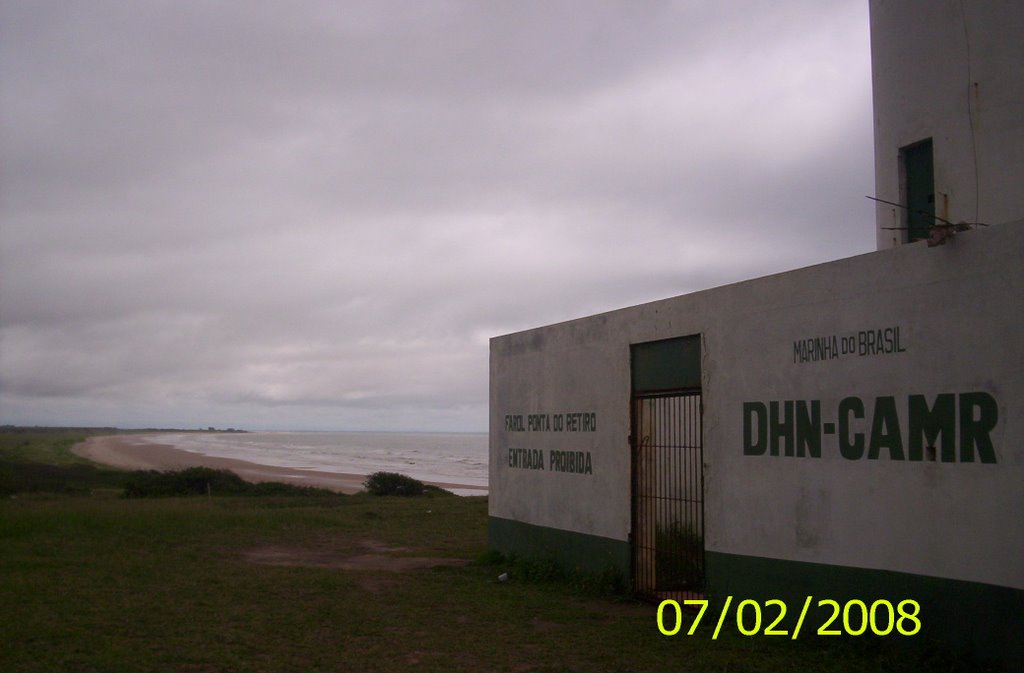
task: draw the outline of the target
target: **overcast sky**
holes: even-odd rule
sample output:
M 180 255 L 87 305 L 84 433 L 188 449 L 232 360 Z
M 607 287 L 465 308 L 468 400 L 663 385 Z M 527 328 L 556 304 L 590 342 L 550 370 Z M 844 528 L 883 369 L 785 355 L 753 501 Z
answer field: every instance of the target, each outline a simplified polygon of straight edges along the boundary
M 871 104 L 867 3 L 863 0 L 599 2 L 317 0 L 305 2 L 0 0 L 0 423 L 334 430 L 486 430 L 489 337 L 870 251 L 874 242 Z

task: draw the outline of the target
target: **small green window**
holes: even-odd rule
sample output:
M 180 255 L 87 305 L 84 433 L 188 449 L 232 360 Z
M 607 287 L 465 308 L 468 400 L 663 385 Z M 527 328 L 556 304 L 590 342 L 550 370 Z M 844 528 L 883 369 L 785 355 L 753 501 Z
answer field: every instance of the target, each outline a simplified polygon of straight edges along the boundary
M 930 230 L 935 221 L 935 197 L 933 151 L 932 138 L 903 147 L 900 151 L 903 179 L 904 202 L 907 206 L 905 223 L 907 228 L 907 243 L 929 238 Z

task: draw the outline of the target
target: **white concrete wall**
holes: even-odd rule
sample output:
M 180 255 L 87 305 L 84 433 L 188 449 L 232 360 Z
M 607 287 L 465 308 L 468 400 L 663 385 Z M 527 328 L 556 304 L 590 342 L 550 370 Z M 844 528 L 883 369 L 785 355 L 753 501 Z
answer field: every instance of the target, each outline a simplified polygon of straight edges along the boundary
M 929 137 L 934 140 L 936 215 L 954 222 L 980 222 L 999 224 L 1024 219 L 1024 41 L 1024 3 L 1017 0 L 871 0 L 870 9 L 874 107 L 876 197 L 900 203 L 899 148 Z M 902 212 L 891 206 L 877 204 L 878 248 L 901 244 L 904 232 L 882 229 L 903 224 Z
M 523 522 L 623 540 L 629 523 L 628 497 L 623 504 L 621 493 L 628 493 L 630 467 L 628 445 L 629 407 L 621 403 L 620 390 L 630 391 L 629 352 L 609 347 L 619 339 L 610 329 L 607 315 L 491 341 L 490 442 L 490 484 L 501 483 L 499 490 L 490 490 L 491 513 Z M 508 467 L 508 448 L 590 451 L 595 461 L 590 475 L 551 471 L 547 462 L 543 471 Z M 525 423 L 529 414 L 565 414 L 570 413 L 596 413 L 598 432 L 505 431 L 505 416 L 522 415 Z M 583 502 L 600 505 L 580 507 Z
M 493 339 L 491 343 L 490 508 L 491 516 L 626 541 L 630 529 L 629 344 L 700 333 L 703 337 L 704 451 L 706 546 L 709 551 L 903 572 L 1024 588 L 1024 391 L 1024 222 L 967 232 L 941 247 L 906 246 Z M 938 394 L 984 392 L 998 404 L 998 421 L 991 433 L 996 463 L 893 460 L 885 449 L 878 459 L 849 460 L 840 454 L 837 429 L 823 435 L 820 459 L 744 454 L 744 403 L 819 400 L 823 423 L 839 423 L 839 402 L 852 395 L 866 402 L 865 419 L 855 419 L 849 432 L 870 435 L 874 400 L 894 396 L 905 458 L 908 450 L 908 395 L 922 394 L 933 405 Z M 794 363 L 794 341 L 899 327 L 902 351 Z M 593 474 L 564 473 L 509 467 L 508 448 L 590 451 Z M 597 432 L 507 431 L 506 416 L 596 412 Z

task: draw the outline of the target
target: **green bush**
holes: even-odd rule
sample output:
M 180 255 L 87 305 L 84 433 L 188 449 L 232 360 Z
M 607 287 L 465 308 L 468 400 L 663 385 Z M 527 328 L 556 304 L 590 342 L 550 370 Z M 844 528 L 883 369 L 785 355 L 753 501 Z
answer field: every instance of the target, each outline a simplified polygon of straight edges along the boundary
M 380 471 L 369 475 L 363 484 L 369 494 L 380 496 L 420 496 L 426 492 L 426 486 L 420 481 L 405 475 L 397 473 Z
M 339 495 L 329 490 L 276 482 L 249 483 L 229 470 L 220 470 L 203 467 L 195 467 L 177 471 L 164 472 L 152 471 L 137 471 L 132 473 L 124 487 L 124 497 L 131 498 L 189 496 L 203 495 L 260 496 L 283 495 L 328 496 Z
M 380 471 L 369 475 L 363 484 L 369 494 L 377 496 L 392 496 L 453 495 L 451 492 L 436 486 L 427 484 L 408 476 L 397 473 Z
M 703 569 L 704 545 L 703 535 L 681 522 L 674 522 L 668 526 L 656 526 L 655 565 L 659 588 L 665 590 L 703 590 L 704 567 Z
M 86 464 L 54 465 L 8 460 L 0 455 L 0 497 L 23 493 L 39 493 L 88 494 L 94 489 L 106 488 L 115 489 L 119 487 L 122 473 L 98 468 Z

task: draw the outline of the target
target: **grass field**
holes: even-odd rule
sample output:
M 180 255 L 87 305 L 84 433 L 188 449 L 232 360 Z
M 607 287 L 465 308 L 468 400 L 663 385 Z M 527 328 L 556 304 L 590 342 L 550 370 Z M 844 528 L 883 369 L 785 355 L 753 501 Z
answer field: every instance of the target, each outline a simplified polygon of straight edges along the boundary
M 561 582 L 521 581 L 522 566 L 477 561 L 486 557 L 486 497 L 384 498 L 370 496 L 121 498 L 117 483 L 128 475 L 87 465 L 67 450 L 80 433 L 0 431 L 0 482 L 9 488 L 0 505 L 0 672 L 124 672 L 503 671 L 920 671 L 925 664 L 868 641 L 778 641 L 727 634 L 712 642 L 710 628 L 667 639 L 655 625 L 655 607 L 618 596 L 586 595 Z M 34 475 L 31 489 L 11 488 L 10 475 Z M 66 470 L 73 488 L 61 488 L 60 470 Z M 511 581 L 496 581 L 504 571 L 511 571 Z

